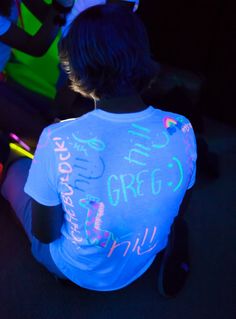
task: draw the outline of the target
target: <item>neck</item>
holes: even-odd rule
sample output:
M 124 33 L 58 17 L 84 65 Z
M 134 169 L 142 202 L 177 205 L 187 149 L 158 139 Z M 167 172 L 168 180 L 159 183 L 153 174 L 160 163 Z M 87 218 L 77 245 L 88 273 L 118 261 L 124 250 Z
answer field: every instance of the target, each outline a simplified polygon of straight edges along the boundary
M 130 95 L 113 97 L 109 98 L 101 98 L 100 100 L 96 101 L 96 107 L 105 111 L 113 113 L 132 113 L 142 111 L 146 109 L 147 107 L 144 103 L 140 96 L 137 94 L 132 94 Z

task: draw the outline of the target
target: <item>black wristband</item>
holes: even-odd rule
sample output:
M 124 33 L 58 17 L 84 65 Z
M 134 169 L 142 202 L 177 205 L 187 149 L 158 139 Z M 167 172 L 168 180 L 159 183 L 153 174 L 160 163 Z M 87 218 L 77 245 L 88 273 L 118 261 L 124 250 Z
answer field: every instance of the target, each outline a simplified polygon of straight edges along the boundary
M 61 13 L 69 13 L 73 7 L 73 5 L 70 7 L 65 7 L 58 3 L 57 0 L 52 0 L 52 5 L 56 11 L 60 12 Z

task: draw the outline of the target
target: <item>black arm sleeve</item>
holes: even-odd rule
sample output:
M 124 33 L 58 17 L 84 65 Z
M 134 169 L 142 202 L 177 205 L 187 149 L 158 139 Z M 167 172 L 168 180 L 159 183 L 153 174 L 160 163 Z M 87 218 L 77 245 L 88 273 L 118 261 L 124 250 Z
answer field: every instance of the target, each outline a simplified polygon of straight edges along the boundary
M 64 212 L 62 209 L 61 205 L 53 206 L 45 206 L 37 202 L 32 199 L 32 234 L 40 241 L 44 243 L 49 243 L 54 241 L 61 236 L 61 229 L 63 222 L 64 216 Z
M 22 0 L 22 1 L 32 14 L 41 22 L 44 20 L 50 6 L 50 5 L 45 2 L 42 0 Z

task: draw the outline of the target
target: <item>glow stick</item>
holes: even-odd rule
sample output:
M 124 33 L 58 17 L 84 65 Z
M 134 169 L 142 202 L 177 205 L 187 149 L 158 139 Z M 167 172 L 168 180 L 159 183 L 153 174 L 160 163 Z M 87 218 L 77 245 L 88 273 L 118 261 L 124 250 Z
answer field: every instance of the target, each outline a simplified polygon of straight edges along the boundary
M 27 158 L 33 159 L 34 157 L 35 156 L 21 147 L 17 145 L 14 143 L 10 143 L 9 145 L 11 150 L 13 150 L 19 153 L 24 156 L 29 157 Z
M 20 144 L 25 150 L 30 151 L 30 147 L 24 142 L 15 134 L 14 133 L 10 133 L 9 136 L 14 140 Z

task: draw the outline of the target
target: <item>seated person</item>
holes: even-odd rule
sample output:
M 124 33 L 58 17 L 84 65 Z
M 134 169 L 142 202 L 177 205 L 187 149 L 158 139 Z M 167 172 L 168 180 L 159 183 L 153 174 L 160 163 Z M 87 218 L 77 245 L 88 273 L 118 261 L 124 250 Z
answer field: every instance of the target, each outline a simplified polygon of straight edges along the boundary
M 138 16 L 126 8 L 115 4 L 107 4 L 94 6 L 85 10 L 73 22 L 67 35 L 61 43 L 60 56 L 63 65 L 68 73 L 73 89 L 94 101 L 94 110 L 80 117 L 53 124 L 45 128 L 40 137 L 33 162 L 25 158 L 20 159 L 9 165 L 1 190 L 3 196 L 9 201 L 31 242 L 33 256 L 51 272 L 59 278 L 68 280 L 83 288 L 99 291 L 110 291 L 123 288 L 135 281 L 150 267 L 153 262 L 167 246 L 169 234 L 175 218 L 182 213 L 182 207 L 195 181 L 196 159 L 196 148 L 194 132 L 189 120 L 182 115 L 162 110 L 144 103 L 139 95 L 156 73 L 150 51 L 146 30 Z M 164 255 L 159 280 L 160 293 L 167 296 L 175 295 L 182 286 L 175 284 L 175 290 L 167 287 L 165 266 L 170 255 L 170 249 L 176 246 L 169 240 L 168 251 Z M 175 271 L 169 267 L 174 275 L 181 273 L 183 283 L 189 266 L 180 259 L 175 264 Z M 183 241 L 186 247 L 187 238 Z
M 53 5 L 48 5 L 42 0 L 14 0 L 6 0 L 0 2 L 0 98 L 1 112 L 0 129 L 14 131 L 20 134 L 27 132 L 37 136 L 41 133 L 42 129 L 46 124 L 45 118 L 40 113 L 38 109 L 42 109 L 49 113 L 50 111 L 46 109 L 46 104 L 43 108 L 44 103 L 50 103 L 39 94 L 31 92 L 19 84 L 6 77 L 6 73 L 4 71 L 5 67 L 11 56 L 11 49 L 14 48 L 33 56 L 38 57 L 44 55 L 47 51 L 56 37 L 62 24 L 66 23 L 65 14 L 70 11 L 73 5 L 74 1 L 57 0 L 53 1 Z M 27 7 L 42 23 L 41 28 L 32 36 L 24 30 L 24 22 L 22 18 L 21 9 L 20 5 L 22 1 Z M 20 23 L 17 25 L 18 18 Z

